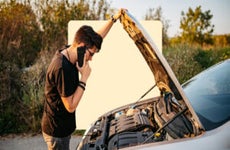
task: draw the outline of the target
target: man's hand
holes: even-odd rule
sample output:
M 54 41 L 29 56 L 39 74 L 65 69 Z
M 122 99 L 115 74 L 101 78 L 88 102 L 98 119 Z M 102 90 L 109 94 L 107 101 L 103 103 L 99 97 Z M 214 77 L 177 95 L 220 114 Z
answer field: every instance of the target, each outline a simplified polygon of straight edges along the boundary
M 81 81 L 86 83 L 87 80 L 91 72 L 91 67 L 89 65 L 88 61 L 86 61 L 86 56 L 84 56 L 84 62 L 82 67 L 79 67 L 78 63 L 77 61 L 76 66 L 79 71 L 81 75 L 81 80 L 80 78 Z
M 122 12 L 123 11 L 127 11 L 127 9 L 121 8 L 118 12 L 117 14 L 113 15 L 113 18 L 116 20 L 120 19 Z

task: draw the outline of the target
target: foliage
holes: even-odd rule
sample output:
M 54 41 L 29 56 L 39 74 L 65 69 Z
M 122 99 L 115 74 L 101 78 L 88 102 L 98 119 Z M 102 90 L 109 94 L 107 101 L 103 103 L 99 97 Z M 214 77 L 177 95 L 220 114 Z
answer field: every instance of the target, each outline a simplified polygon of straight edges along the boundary
M 40 36 L 40 31 L 38 30 L 39 26 L 36 20 L 36 17 L 30 5 L 18 3 L 14 1 L 10 1 L 9 3 L 5 2 L 0 2 L 0 59 L 3 61 L 9 61 L 18 65 L 20 68 L 31 65 L 36 57 L 37 53 L 41 50 L 40 49 L 41 46 L 39 34 Z
M 174 72 L 180 83 L 183 83 L 195 75 L 213 65 L 219 62 L 230 58 L 230 47 L 213 47 L 212 49 L 206 50 L 203 49 L 199 46 L 195 47 L 187 44 L 178 44 L 176 45 L 164 48 L 163 52 L 172 69 Z
M 74 131 L 73 135 L 82 136 L 83 136 L 86 130 L 75 130 L 75 133 Z
M 26 128 L 24 124 L 24 120 L 26 116 L 24 114 L 24 104 L 21 98 L 22 94 L 22 82 L 21 80 L 22 68 L 32 65 L 37 55 L 40 50 L 41 45 L 40 40 L 40 31 L 38 30 L 39 26 L 36 19 L 35 15 L 30 5 L 19 3 L 15 1 L 4 1 L 0 3 L 0 80 L 1 84 L 0 88 L 1 92 L 0 97 L 0 134 L 6 132 L 21 132 Z
M 22 103 L 20 99 L 21 95 L 21 81 L 17 79 L 19 79 L 21 75 L 21 72 L 17 65 L 13 63 L 6 61 L 7 62 L 0 61 L 0 83 L 1 81 L 0 88 L 1 89 L 0 96 L 0 134 L 7 132 L 19 132 L 24 128 L 23 124 L 20 124 L 21 122 L 22 117 L 19 111 L 21 110 Z
M 214 25 L 211 24 L 211 20 L 213 16 L 210 10 L 203 12 L 202 13 L 201 6 L 198 6 L 194 11 L 190 8 L 189 8 L 187 13 L 185 14 L 182 10 L 182 18 L 180 23 L 180 27 L 182 30 L 181 40 L 184 42 L 186 42 L 192 44 L 197 44 L 201 45 L 206 44 L 212 44 L 212 40 L 211 35 L 213 33 L 214 29 Z
M 230 47 L 225 47 L 223 48 L 216 48 L 208 50 L 206 50 L 198 49 L 198 51 L 197 55 L 194 56 L 195 61 L 197 61 L 200 65 L 203 68 L 201 69 L 205 69 L 219 62 L 230 58 Z
M 49 59 L 47 59 L 48 53 L 48 51 L 42 51 L 39 58 L 34 64 L 34 65 L 28 68 L 24 69 L 23 74 L 22 72 L 21 80 L 23 84 L 22 91 L 22 100 L 25 106 L 24 109 L 24 115 L 28 117 L 24 120 L 24 123 L 29 130 L 34 132 L 39 131 L 40 131 L 40 125 L 42 114 L 44 99 L 44 91 L 45 75 L 46 71 L 44 66 L 47 66 Z
M 94 20 L 105 19 L 108 9 L 109 5 L 105 0 L 99 1 L 93 0 L 92 2 L 89 0 L 81 0 L 78 2 L 71 1 L 71 2 L 67 1 L 45 0 L 41 0 L 43 1 L 38 1 L 35 4 L 37 15 L 40 22 L 43 33 L 42 40 L 43 49 L 49 50 L 53 48 L 59 48 L 67 43 L 67 32 L 68 22 L 71 20 Z
M 224 35 L 214 35 L 213 38 L 214 44 L 213 45 L 220 47 L 225 47 L 230 46 L 230 34 L 226 34 Z
M 230 45 L 230 35 L 228 34 L 224 34 L 226 35 L 212 35 L 213 44 L 211 45 L 203 45 L 202 48 L 205 49 L 209 49 L 213 47 L 214 48 L 221 47 L 219 48 L 224 47 L 229 47 Z M 169 40 L 170 45 L 169 43 L 169 45 L 173 46 L 183 43 L 181 39 L 181 37 L 177 37 L 179 36 L 171 38 Z M 186 43 L 189 44 L 191 43 Z M 195 45 L 198 46 L 200 45 Z
M 183 44 L 179 44 L 174 46 L 165 48 L 163 51 L 163 53 L 170 65 L 175 74 L 178 79 L 180 83 L 182 83 L 186 81 L 193 76 L 201 71 L 202 69 L 199 64 L 199 63 L 194 60 L 194 58 L 197 54 L 197 48 L 192 47 L 189 45 Z
M 162 37 L 163 41 L 162 42 L 164 46 L 168 46 L 169 44 L 169 39 L 167 31 L 168 32 L 169 25 L 169 21 L 164 18 L 162 14 L 163 14 L 162 9 L 161 7 L 158 7 L 155 11 L 154 13 L 154 8 L 150 8 L 145 16 L 145 20 L 158 20 L 162 22 L 163 26 Z

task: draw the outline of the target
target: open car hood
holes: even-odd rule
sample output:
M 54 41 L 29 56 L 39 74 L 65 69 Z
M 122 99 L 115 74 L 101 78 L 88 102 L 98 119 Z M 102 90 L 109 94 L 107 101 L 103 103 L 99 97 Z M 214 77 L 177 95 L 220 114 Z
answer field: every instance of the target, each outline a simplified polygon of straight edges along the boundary
M 122 13 L 120 20 L 125 30 L 134 42 L 140 51 L 151 70 L 154 76 L 156 85 L 162 94 L 163 93 L 167 93 L 169 92 L 173 94 L 175 98 L 179 101 L 183 101 L 187 106 L 193 117 L 197 122 L 201 128 L 203 128 L 196 114 L 191 106 L 190 102 L 187 99 L 179 82 L 178 81 L 171 68 L 164 57 L 150 37 L 145 30 L 141 25 L 127 10 L 123 10 Z
M 190 138 L 198 136 L 203 133 L 204 129 L 191 105 L 185 95 L 181 86 L 175 76 L 169 65 L 154 43 L 142 27 L 139 22 L 126 11 L 123 11 L 120 20 L 124 28 L 136 45 L 145 59 L 153 74 L 155 79 L 155 84 L 153 87 L 157 86 L 160 91 L 161 95 L 148 99 L 139 101 L 119 107 L 106 113 L 99 117 L 85 133 L 77 149 L 80 150 L 102 149 L 107 150 L 114 149 L 129 148 L 136 149 L 132 146 L 141 146 L 144 144 L 152 144 L 152 146 L 156 145 L 160 142 L 174 140 L 172 139 Z

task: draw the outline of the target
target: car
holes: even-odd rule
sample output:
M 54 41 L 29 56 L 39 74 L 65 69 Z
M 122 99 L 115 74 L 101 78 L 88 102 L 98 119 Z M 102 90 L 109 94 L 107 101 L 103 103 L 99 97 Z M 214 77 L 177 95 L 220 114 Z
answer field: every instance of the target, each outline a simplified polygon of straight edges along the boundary
M 229 120 L 230 116 L 230 59 L 224 61 L 200 73 L 182 85 L 178 81 L 168 63 L 141 25 L 127 10 L 123 10 L 120 20 L 124 29 L 137 46 L 151 70 L 155 80 L 152 87 L 137 101 L 120 107 L 110 111 L 97 118 L 92 124 L 90 128 L 86 130 L 82 139 L 77 148 L 79 150 L 111 150 L 122 149 L 126 150 L 130 149 L 153 150 L 151 149 L 164 150 L 178 150 L 182 149 L 191 150 L 206 150 L 219 150 L 230 149 L 230 124 Z M 160 94 L 148 99 L 143 100 L 145 96 L 154 88 L 158 88 Z

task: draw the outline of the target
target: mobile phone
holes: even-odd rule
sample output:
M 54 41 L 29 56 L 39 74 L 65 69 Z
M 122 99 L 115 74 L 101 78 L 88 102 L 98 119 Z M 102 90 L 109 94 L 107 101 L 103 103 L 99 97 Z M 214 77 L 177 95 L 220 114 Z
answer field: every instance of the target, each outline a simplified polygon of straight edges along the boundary
M 84 46 L 80 47 L 77 48 L 77 53 L 78 57 L 77 55 L 78 58 L 77 59 L 79 67 L 82 67 L 84 62 L 84 56 L 86 51 L 86 47 Z

